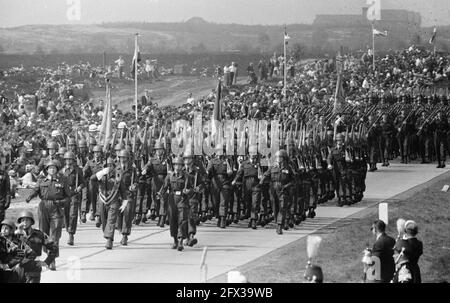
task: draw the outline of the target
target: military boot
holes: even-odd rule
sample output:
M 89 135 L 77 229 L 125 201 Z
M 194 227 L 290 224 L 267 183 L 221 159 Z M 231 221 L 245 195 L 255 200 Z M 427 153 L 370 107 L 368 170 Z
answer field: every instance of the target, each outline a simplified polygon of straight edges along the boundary
M 140 214 L 136 215 L 136 216 L 134 220 L 134 224 L 136 225 L 139 225 L 141 221 L 141 219 L 142 219 Z
M 252 219 L 251 222 L 251 228 L 255 230 L 257 229 L 257 223 L 256 219 Z
M 177 250 L 179 251 L 183 251 L 184 249 L 183 243 L 183 239 L 182 238 L 178 238 L 178 245 Z
M 56 266 L 55 261 L 53 261 L 49 264 L 48 269 L 52 271 L 56 271 Z
M 226 221 L 224 216 L 219 217 L 221 218 L 220 223 L 220 228 L 224 229 L 225 227 L 226 229 Z
M 113 246 L 113 240 L 111 238 L 107 238 L 107 242 L 106 243 L 105 248 L 111 250 Z
M 127 246 L 128 240 L 128 239 L 127 235 L 123 235 L 122 239 L 120 243 L 122 244 L 120 245 Z
M 173 249 L 177 249 L 178 247 L 178 239 L 174 237 L 174 242 L 171 247 Z
M 73 246 L 74 244 L 74 234 L 72 233 L 69 234 L 69 240 L 68 238 L 67 244 Z
M 280 235 L 283 234 L 282 227 L 282 226 L 283 225 L 279 224 L 278 223 L 276 233 Z
M 234 224 L 238 224 L 239 222 L 239 220 L 237 214 L 233 214 L 233 218 L 232 221 Z
M 95 216 L 95 226 L 98 228 L 102 227 L 101 226 L 100 216 Z
M 316 214 L 313 207 L 310 207 L 308 213 L 308 218 L 313 218 L 317 215 Z
M 87 212 L 82 212 L 81 215 L 81 221 L 82 223 L 86 223 L 87 222 L 86 213 Z
M 164 228 L 166 219 L 165 216 L 160 216 L 159 219 L 158 224 L 159 222 L 158 226 L 162 228 Z
M 89 220 L 91 221 L 95 221 L 95 217 L 93 212 L 90 212 Z
M 141 221 L 144 225 L 147 221 L 147 216 L 145 215 L 143 215 Z
M 150 210 L 150 219 L 153 221 L 155 221 L 156 217 L 156 214 L 154 209 Z

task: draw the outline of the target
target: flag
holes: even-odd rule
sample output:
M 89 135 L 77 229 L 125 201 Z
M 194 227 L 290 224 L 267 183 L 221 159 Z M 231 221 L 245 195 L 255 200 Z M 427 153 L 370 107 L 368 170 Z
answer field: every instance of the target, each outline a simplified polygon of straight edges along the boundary
M 345 101 L 345 96 L 342 81 L 342 77 L 339 73 L 337 82 L 336 89 L 334 104 L 333 113 L 337 113 L 338 112 L 342 109 L 344 101 Z
M 111 142 L 112 138 L 112 109 L 111 92 L 110 87 L 108 82 L 107 87 L 107 91 L 106 102 L 103 114 L 102 121 L 101 125 L 99 129 L 100 140 L 103 144 L 103 149 L 105 153 L 108 149 L 108 144 Z
M 385 31 L 383 32 L 376 29 L 373 29 L 373 35 L 379 37 L 387 37 L 388 34 L 387 31 Z
M 216 99 L 214 104 L 213 119 L 220 121 L 221 121 L 222 117 L 222 111 L 221 100 L 222 88 L 221 81 L 219 81 L 217 88 L 217 94 Z
M 288 42 L 289 39 L 290 41 L 290 38 L 288 34 L 287 33 L 286 28 L 285 26 L 284 38 L 284 42 L 287 46 Z
M 433 44 L 435 40 L 437 32 L 437 28 L 435 26 L 433 32 L 432 36 L 429 41 L 429 44 Z
M 131 75 L 134 79 L 135 76 L 135 73 L 138 63 L 141 62 L 141 57 L 139 47 L 136 42 L 136 45 L 134 55 L 132 60 L 131 71 Z

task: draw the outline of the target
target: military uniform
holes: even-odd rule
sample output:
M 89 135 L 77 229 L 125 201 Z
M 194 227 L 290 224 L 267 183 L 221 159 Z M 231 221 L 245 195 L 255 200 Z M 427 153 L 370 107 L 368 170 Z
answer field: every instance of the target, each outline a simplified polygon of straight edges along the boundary
M 199 208 L 200 202 L 202 198 L 202 192 L 204 188 L 204 180 L 206 176 L 206 171 L 202 170 L 200 166 L 194 165 L 191 167 L 186 167 L 185 171 L 189 178 L 193 180 L 193 185 L 194 191 L 189 195 L 188 200 L 189 209 L 188 214 L 188 237 L 190 240 L 188 244 L 190 246 L 192 246 L 193 236 L 195 236 L 197 232 L 197 224 L 199 216 Z
M 38 181 L 38 183 L 26 200 L 28 202 L 37 195 L 41 200 L 38 207 L 39 229 L 44 233 L 49 235 L 51 240 L 56 244 L 57 248 L 56 253 L 57 258 L 59 255 L 59 241 L 61 235 L 64 217 L 64 206 L 69 202 L 72 195 L 72 191 L 65 177 L 60 174 L 58 174 L 53 177 L 49 175 L 43 179 Z
M 1 223 L 4 219 L 6 210 L 9 208 L 11 200 L 10 185 L 10 180 L 9 176 L 6 171 L 7 170 L 3 170 L 0 166 L 0 221 Z
M 233 172 L 228 160 L 217 157 L 212 159 L 209 163 L 207 168 L 208 176 L 212 181 L 211 188 L 211 195 L 214 207 L 215 215 L 219 217 L 218 224 L 221 228 L 226 228 L 226 219 L 229 208 L 230 202 L 232 198 L 232 189 L 231 185 L 233 178 Z
M 167 196 L 163 193 L 160 197 L 156 194 L 161 188 L 167 175 L 169 163 L 167 159 L 152 158 L 143 170 L 148 171 L 151 176 L 151 202 L 150 211 L 155 215 L 160 217 L 158 222 L 161 227 L 163 227 L 165 223 L 167 212 Z
M 127 236 L 131 234 L 132 222 L 134 217 L 136 205 L 135 194 L 135 190 L 137 181 L 135 168 L 128 164 L 127 166 L 123 166 L 116 167 L 116 174 L 121 180 L 124 189 L 126 189 L 127 195 L 126 200 L 128 200 L 127 206 L 123 211 L 118 213 L 117 227 L 123 236 L 125 236 L 121 243 L 123 245 L 127 245 Z
M 87 189 L 87 198 L 82 200 L 81 212 L 85 214 L 89 213 L 91 210 L 93 215 L 99 216 L 97 204 L 98 190 L 98 182 L 93 182 L 90 178 L 98 172 L 102 170 L 104 166 L 104 163 L 101 158 L 96 159 L 92 158 L 90 161 L 89 159 L 83 169 L 83 174 L 85 179 L 88 180 Z
M 328 157 L 328 162 L 329 168 L 332 168 L 334 182 L 335 184 L 336 194 L 338 198 L 338 205 L 341 206 L 344 204 L 349 204 L 348 198 L 350 198 L 348 190 L 348 183 L 347 164 L 345 158 L 345 148 L 342 146 L 341 148 L 335 147 L 332 149 Z

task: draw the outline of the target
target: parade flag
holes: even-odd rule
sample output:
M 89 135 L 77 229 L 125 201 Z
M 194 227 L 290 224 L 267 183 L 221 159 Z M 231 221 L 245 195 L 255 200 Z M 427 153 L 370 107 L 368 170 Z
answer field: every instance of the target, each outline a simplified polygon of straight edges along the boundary
M 214 104 L 213 119 L 216 120 L 221 121 L 222 119 L 222 107 L 221 103 L 222 85 L 220 79 L 217 88 L 217 94 L 216 99 Z
M 387 37 L 388 34 L 387 31 L 385 31 L 383 32 L 376 29 L 373 29 L 373 35 L 379 37 Z
M 433 44 L 436 38 L 437 30 L 437 29 L 435 26 L 433 32 L 432 36 L 429 41 L 429 44 Z
M 290 40 L 290 38 L 288 34 L 287 33 L 286 27 L 285 26 L 284 38 L 284 42 L 287 46 L 288 43 L 288 40 Z
M 142 62 L 141 61 L 141 57 L 139 47 L 136 42 L 136 45 L 134 55 L 132 61 L 131 70 L 131 74 L 134 79 L 135 76 L 135 71 L 136 73 L 138 63 Z
M 112 109 L 111 92 L 110 87 L 108 82 L 107 87 L 107 95 L 106 102 L 103 114 L 102 121 L 100 128 L 99 127 L 100 140 L 103 140 L 103 148 L 104 152 L 106 152 L 108 148 L 108 143 L 110 143 L 112 139 Z
M 339 112 L 342 108 L 344 104 L 345 100 L 345 96 L 342 82 L 342 78 L 341 74 L 338 74 L 338 78 L 336 88 L 334 104 L 333 113 L 335 113 Z

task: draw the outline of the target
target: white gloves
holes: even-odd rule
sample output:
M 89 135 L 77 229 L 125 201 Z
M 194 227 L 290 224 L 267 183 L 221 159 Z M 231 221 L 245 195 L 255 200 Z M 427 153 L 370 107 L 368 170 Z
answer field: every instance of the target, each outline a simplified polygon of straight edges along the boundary
M 107 167 L 103 169 L 96 173 L 97 179 L 100 180 L 106 175 L 110 172 L 110 167 Z
M 119 209 L 122 214 L 123 212 L 127 206 L 128 202 L 128 200 L 124 200 L 123 199 L 122 204 Z

